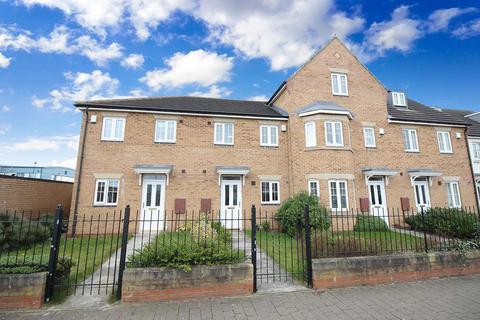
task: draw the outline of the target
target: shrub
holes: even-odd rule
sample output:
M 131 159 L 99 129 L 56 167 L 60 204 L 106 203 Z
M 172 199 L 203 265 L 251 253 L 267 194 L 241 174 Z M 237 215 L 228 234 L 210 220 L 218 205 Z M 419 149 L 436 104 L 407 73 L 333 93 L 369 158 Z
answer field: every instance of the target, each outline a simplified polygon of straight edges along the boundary
M 279 209 L 276 215 L 276 218 L 282 231 L 287 233 L 291 236 L 295 236 L 299 231 L 303 230 L 305 226 L 304 215 L 304 206 L 309 204 L 310 212 L 310 224 L 313 229 L 325 230 L 329 228 L 331 224 L 331 220 L 324 207 L 319 204 L 317 197 L 316 197 L 305 192 L 301 192 L 291 197 L 285 201 Z
M 424 231 L 444 236 L 465 239 L 473 239 L 479 235 L 480 225 L 479 218 L 462 210 L 450 208 L 431 208 L 423 214 L 418 214 L 410 216 L 405 219 L 413 230 Z
M 355 231 L 369 232 L 378 231 L 385 231 L 389 230 L 388 226 L 384 220 L 382 218 L 365 214 L 363 215 L 359 215 L 356 217 L 356 221 L 355 225 L 353 229 Z
M 0 274 L 23 274 L 41 272 L 48 270 L 48 261 L 41 261 L 41 256 L 18 256 L 20 257 L 12 256 L 5 256 L 0 259 Z
M 232 249 L 230 245 L 222 241 L 215 240 L 210 238 L 204 238 L 199 241 L 195 238 L 187 231 L 175 232 L 175 235 L 170 235 L 170 241 L 165 241 L 165 235 L 157 236 L 155 240 L 142 249 L 137 251 L 135 255 L 128 258 L 127 267 L 132 268 L 159 267 L 166 267 L 180 269 L 187 272 L 192 270 L 192 266 L 199 265 L 216 265 L 231 264 L 241 262 L 243 259 L 238 250 Z
M 51 228 L 47 227 L 48 222 L 41 220 L 38 221 L 23 219 L 21 217 L 4 214 L 0 214 L 0 251 L 7 251 L 30 246 L 36 243 L 42 242 L 50 238 L 51 234 Z
M 270 225 L 269 221 L 265 220 L 261 222 L 261 229 L 266 232 L 270 231 Z

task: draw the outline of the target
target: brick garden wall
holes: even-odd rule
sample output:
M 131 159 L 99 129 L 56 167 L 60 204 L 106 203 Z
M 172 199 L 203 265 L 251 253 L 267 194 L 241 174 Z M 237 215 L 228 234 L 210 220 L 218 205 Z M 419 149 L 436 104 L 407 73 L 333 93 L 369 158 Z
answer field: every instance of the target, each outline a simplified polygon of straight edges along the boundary
M 44 301 L 44 297 L 47 272 L 41 272 L 43 273 L 23 274 L 0 274 L 0 310 L 13 309 L 30 308 L 35 309 L 40 308 Z
M 317 259 L 313 260 L 313 284 L 315 289 L 319 289 L 354 286 L 361 285 L 372 285 L 381 283 L 413 281 L 438 277 L 473 274 L 480 273 L 480 252 L 474 252 L 463 255 L 457 252 L 440 252 L 440 253 L 379 256 L 353 257 L 343 258 Z
M 247 295 L 253 293 L 253 265 L 250 263 L 240 263 L 242 264 L 214 266 L 194 266 L 191 272 L 186 272 L 176 269 L 164 268 L 126 269 L 124 275 L 122 289 L 122 302 L 140 302 L 183 299 L 190 298 L 199 298 L 221 296 L 230 296 Z
M 33 211 L 33 214 L 44 213 L 54 213 L 57 204 L 63 204 L 65 209 L 64 212 L 68 214 L 70 207 L 73 188 L 73 183 L 56 181 L 5 176 L 0 176 L 0 212 L 6 210 L 18 210 Z

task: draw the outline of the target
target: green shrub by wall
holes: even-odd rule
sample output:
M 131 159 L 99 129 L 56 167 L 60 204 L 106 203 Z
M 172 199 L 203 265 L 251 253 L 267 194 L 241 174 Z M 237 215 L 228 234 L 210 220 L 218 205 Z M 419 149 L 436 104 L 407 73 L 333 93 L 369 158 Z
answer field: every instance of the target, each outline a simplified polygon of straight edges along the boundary
M 300 231 L 304 230 L 305 226 L 304 211 L 305 205 L 308 205 L 310 210 L 309 217 L 310 215 L 310 224 L 312 229 L 327 230 L 331 224 L 331 219 L 325 208 L 320 205 L 316 197 L 305 192 L 301 192 L 286 200 L 279 209 L 275 217 L 279 224 L 281 231 L 288 233 L 291 236 L 295 236 Z
M 375 231 L 385 231 L 389 230 L 388 226 L 384 220 L 382 218 L 366 214 L 364 215 L 358 215 L 356 218 L 356 222 L 354 227 L 354 231 L 372 232 Z

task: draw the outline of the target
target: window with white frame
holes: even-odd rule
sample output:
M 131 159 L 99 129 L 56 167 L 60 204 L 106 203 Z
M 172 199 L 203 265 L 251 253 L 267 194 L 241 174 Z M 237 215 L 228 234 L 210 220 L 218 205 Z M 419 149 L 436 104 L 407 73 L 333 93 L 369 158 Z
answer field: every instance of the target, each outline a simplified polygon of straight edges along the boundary
M 345 180 L 329 180 L 330 198 L 330 203 L 331 209 L 336 210 L 344 210 L 348 209 L 348 204 L 347 183 Z
M 364 134 L 365 147 L 370 148 L 375 148 L 376 146 L 375 135 L 375 131 L 373 127 L 365 127 L 363 128 Z
M 280 203 L 279 190 L 279 182 L 277 181 L 262 181 L 261 184 L 261 203 L 264 204 L 278 204 Z
M 439 148 L 440 153 L 451 153 L 453 152 L 452 147 L 450 136 L 450 133 L 447 131 L 437 131 L 437 135 Z
M 278 127 L 273 125 L 261 125 L 260 128 L 260 142 L 261 146 L 278 146 Z
M 155 142 L 162 143 L 175 143 L 176 141 L 176 121 L 174 120 L 156 120 Z
M 308 187 L 309 195 L 313 195 L 317 197 L 318 198 L 320 197 L 319 182 L 318 180 L 309 180 L 308 183 Z
M 392 92 L 393 104 L 396 106 L 406 106 L 406 102 L 405 95 L 403 92 Z
M 343 135 L 342 122 L 338 121 L 327 121 L 324 123 L 325 127 L 325 142 L 327 146 L 343 146 Z
M 306 122 L 305 125 L 305 135 L 306 147 L 313 147 L 317 146 L 316 127 L 315 122 Z
M 461 206 L 461 201 L 459 187 L 459 183 L 457 182 L 446 182 L 447 192 L 448 206 L 452 208 L 460 208 Z
M 215 136 L 214 138 L 215 144 L 228 145 L 233 145 L 234 143 L 234 124 L 232 123 L 215 123 Z
M 96 182 L 94 205 L 116 205 L 118 201 L 119 183 L 119 179 L 97 179 Z
M 332 91 L 333 95 L 337 95 L 348 96 L 348 83 L 347 76 L 346 74 L 338 73 L 332 73 L 331 76 L 332 87 Z
M 410 152 L 419 152 L 418 142 L 417 137 L 417 133 L 415 129 L 403 129 L 403 135 L 404 141 L 405 151 Z
M 471 148 L 472 156 L 473 160 L 478 161 L 480 160 L 480 142 L 472 142 L 471 144 Z
M 124 141 L 125 118 L 119 117 L 104 117 L 103 119 L 102 136 L 102 140 L 109 141 Z

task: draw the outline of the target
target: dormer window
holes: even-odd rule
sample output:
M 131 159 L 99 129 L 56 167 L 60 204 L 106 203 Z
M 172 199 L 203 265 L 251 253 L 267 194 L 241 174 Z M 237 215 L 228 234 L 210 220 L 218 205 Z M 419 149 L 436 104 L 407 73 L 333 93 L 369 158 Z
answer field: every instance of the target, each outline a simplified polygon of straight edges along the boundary
M 405 94 L 402 92 L 392 92 L 393 104 L 395 106 L 401 106 L 405 107 L 407 106 L 406 103 Z

